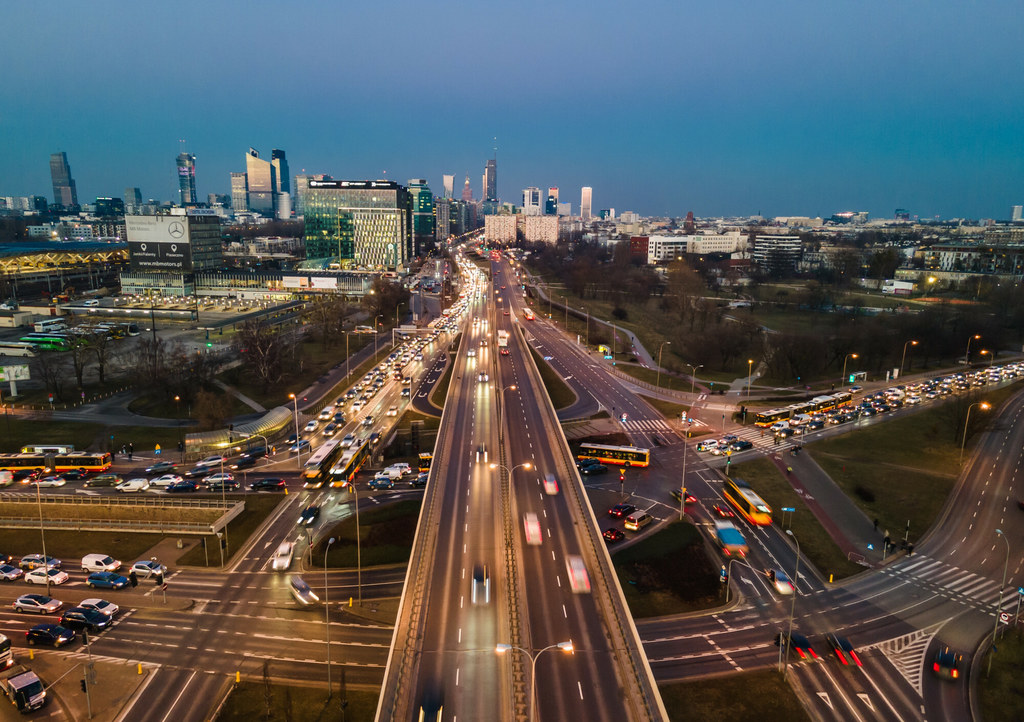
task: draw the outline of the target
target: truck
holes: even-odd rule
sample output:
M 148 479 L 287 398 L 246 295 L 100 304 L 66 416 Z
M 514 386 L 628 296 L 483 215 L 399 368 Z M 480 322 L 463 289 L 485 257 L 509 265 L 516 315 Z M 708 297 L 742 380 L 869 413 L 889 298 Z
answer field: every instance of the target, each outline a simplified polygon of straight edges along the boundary
M 742 534 L 736 526 L 731 521 L 717 520 L 714 522 L 717 542 L 726 556 L 734 556 L 745 557 L 749 550 L 746 542 Z
M 508 348 L 509 336 L 509 332 L 503 329 L 497 331 L 499 354 L 504 355 L 509 355 L 510 353 Z
M 46 702 L 46 692 L 42 682 L 34 672 L 22 665 L 16 665 L 0 674 L 0 689 L 21 713 L 26 713 L 43 707 Z

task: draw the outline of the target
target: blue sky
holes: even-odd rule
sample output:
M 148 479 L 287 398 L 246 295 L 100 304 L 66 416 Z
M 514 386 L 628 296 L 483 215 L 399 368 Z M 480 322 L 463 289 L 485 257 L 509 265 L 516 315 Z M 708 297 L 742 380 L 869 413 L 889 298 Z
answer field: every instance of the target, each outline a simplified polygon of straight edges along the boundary
M 581 185 L 594 187 L 594 207 L 674 215 L 827 215 L 840 210 L 865 210 L 884 217 L 900 206 L 922 216 L 1008 218 L 1010 205 L 1024 203 L 1024 96 L 1018 89 L 1024 68 L 1024 32 L 1019 2 L 934 0 L 645 2 L 335 2 L 232 1 L 119 4 L 62 1 L 5 6 L 4 82 L 0 86 L 0 195 L 51 194 L 48 155 L 66 150 L 82 201 L 140 186 L 144 197 L 176 198 L 174 159 L 182 138 L 197 156 L 198 193 L 229 192 L 229 171 L 244 170 L 244 152 L 253 145 L 267 158 L 274 147 L 286 150 L 292 171 L 327 172 L 338 178 L 426 178 L 439 193 L 442 173 L 455 173 L 457 195 L 467 172 L 478 199 L 483 167 L 497 136 L 500 197 L 519 204 L 522 187 L 556 185 L 577 211 Z

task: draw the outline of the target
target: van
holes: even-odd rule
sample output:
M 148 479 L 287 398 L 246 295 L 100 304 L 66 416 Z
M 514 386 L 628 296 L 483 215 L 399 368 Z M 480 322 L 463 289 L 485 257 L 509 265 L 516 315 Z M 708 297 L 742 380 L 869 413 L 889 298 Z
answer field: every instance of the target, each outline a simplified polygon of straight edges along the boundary
M 624 523 L 624 527 L 628 530 L 634 531 L 638 531 L 645 526 L 649 524 L 653 521 L 653 517 L 645 512 L 635 512 L 627 517 Z
M 102 571 L 114 572 L 120 569 L 123 564 L 119 561 L 114 559 L 108 555 L 100 554 L 89 554 L 82 558 L 81 565 L 82 571 L 88 573 Z
M 790 425 L 789 421 L 782 420 L 784 421 L 778 421 L 772 424 L 769 428 L 770 432 L 776 433 L 785 429 L 789 429 Z
M 312 606 L 319 603 L 319 597 L 315 594 L 307 583 L 298 576 L 292 576 L 289 583 L 290 592 L 294 599 L 298 602 L 300 606 Z

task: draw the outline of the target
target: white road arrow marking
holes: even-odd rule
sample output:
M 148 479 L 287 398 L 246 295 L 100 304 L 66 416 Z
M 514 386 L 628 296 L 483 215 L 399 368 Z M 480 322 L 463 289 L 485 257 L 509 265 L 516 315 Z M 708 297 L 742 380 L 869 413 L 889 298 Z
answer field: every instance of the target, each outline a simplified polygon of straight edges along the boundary
M 874 711 L 873 705 L 868 695 L 864 693 L 857 693 L 859 698 L 873 711 Z
M 830 699 L 828 694 L 824 692 L 817 692 L 817 695 L 829 706 L 830 710 L 834 711 L 834 707 Z

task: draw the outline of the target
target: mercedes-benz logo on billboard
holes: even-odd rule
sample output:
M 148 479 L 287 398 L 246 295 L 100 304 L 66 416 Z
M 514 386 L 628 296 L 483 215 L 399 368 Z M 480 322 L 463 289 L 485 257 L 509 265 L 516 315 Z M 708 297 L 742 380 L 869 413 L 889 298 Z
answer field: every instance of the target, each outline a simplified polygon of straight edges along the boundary
M 173 238 L 179 238 L 183 237 L 184 233 L 184 226 L 179 222 L 174 222 L 169 225 L 168 230 L 168 234 Z

